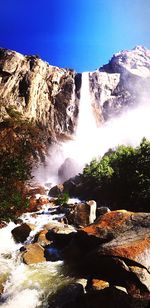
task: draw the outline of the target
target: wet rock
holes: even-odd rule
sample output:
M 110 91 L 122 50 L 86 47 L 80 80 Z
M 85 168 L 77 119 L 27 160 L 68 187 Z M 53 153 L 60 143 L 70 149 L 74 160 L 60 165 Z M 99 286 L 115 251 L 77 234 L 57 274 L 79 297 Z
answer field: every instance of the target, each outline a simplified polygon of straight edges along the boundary
M 32 196 L 29 201 L 28 213 L 29 212 L 35 212 L 41 209 L 41 208 L 44 204 L 48 204 L 49 202 L 49 198 L 46 196 L 42 196 L 38 198 L 36 196 Z
M 83 286 L 81 284 L 77 283 L 73 283 L 64 287 L 55 294 L 54 296 L 50 297 L 48 307 L 51 308 L 71 308 L 69 307 L 76 308 L 80 308 L 84 307 L 84 303 L 82 299 L 82 298 L 84 294 Z
M 49 194 L 51 197 L 57 197 L 63 192 L 64 188 L 62 184 L 59 184 L 55 186 L 50 189 Z
M 51 261 L 53 262 L 57 261 L 62 260 L 61 254 L 59 250 L 53 245 L 47 245 L 45 248 L 45 250 L 44 255 L 47 261 Z
M 23 243 L 28 237 L 32 229 L 31 228 L 28 224 L 25 223 L 15 228 L 11 231 L 13 236 L 15 240 L 15 241 L 19 243 L 19 242 Z
M 29 264 L 27 265 L 32 264 L 46 261 L 46 259 L 44 255 L 44 248 L 39 245 L 38 243 L 33 243 L 35 244 L 30 244 L 25 246 L 26 250 L 23 254 L 22 256 L 23 258 L 24 263 Z
M 48 232 L 47 230 L 41 230 L 40 232 L 35 235 L 34 242 L 37 242 L 40 246 L 44 247 L 49 244 L 50 244 L 50 242 L 46 237 L 46 236 Z
M 64 193 L 68 193 L 70 197 L 74 197 L 81 196 L 82 194 L 82 183 L 81 178 L 78 174 L 77 176 L 71 178 L 63 183 L 64 184 L 57 185 L 51 188 L 49 192 L 49 196 L 53 197 L 57 197 L 61 194 Z

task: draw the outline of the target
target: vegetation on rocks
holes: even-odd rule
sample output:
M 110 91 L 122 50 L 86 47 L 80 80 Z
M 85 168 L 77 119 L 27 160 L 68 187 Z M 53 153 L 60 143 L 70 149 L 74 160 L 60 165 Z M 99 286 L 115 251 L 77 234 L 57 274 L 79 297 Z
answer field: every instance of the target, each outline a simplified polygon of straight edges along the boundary
M 33 164 L 36 160 L 39 155 L 42 157 L 44 148 L 42 138 L 42 131 L 34 124 L 30 120 L 24 119 L 22 115 L 12 107 L 7 109 L 7 115 L 0 124 L 0 137 L 1 141 L 0 146 L 0 210 L 0 220 L 8 220 L 9 218 L 13 218 L 16 214 L 25 210 L 28 205 L 27 193 L 26 186 L 27 181 L 31 179 L 31 172 Z
M 99 205 L 106 206 L 110 207 L 112 209 L 123 208 L 132 210 L 137 211 L 142 211 L 149 212 L 150 194 L 150 142 L 144 138 L 143 139 L 138 147 L 134 148 L 130 146 L 119 146 L 115 151 L 109 150 L 102 158 L 98 160 L 94 159 L 90 164 L 85 167 L 82 175 L 81 175 L 83 186 L 82 184 L 82 189 L 84 196 L 82 197 L 93 199 L 98 201 Z

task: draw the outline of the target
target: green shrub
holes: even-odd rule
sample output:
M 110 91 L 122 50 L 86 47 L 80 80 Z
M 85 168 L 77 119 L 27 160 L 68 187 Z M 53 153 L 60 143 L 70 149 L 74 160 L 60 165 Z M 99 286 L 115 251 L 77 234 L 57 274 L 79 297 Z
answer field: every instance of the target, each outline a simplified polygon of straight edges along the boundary
M 65 193 L 60 194 L 57 200 L 56 201 L 56 205 L 58 205 L 62 206 L 68 202 L 69 198 L 69 194 L 67 192 L 63 192 Z
M 86 198 L 93 198 L 97 200 L 99 204 L 109 206 L 114 209 L 118 208 L 122 208 L 140 211 L 149 211 L 150 195 L 150 142 L 144 138 L 143 139 L 139 147 L 134 148 L 130 146 L 120 146 L 114 151 L 110 151 L 102 157 L 102 159 L 97 160 L 93 160 L 90 164 L 85 167 L 82 175 L 81 176 L 83 185 L 82 186 L 85 193 Z

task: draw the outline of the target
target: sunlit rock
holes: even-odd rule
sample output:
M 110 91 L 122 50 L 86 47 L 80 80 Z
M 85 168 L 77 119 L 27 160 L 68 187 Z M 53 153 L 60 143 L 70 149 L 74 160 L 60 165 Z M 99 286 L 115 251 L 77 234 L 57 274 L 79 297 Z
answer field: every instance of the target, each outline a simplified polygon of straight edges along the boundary
M 49 244 L 50 244 L 50 242 L 46 237 L 46 235 L 48 231 L 46 230 L 41 230 L 40 232 L 35 235 L 34 242 L 37 242 L 40 246 L 44 247 Z
M 25 246 L 25 251 L 22 256 L 23 258 L 24 263 L 29 264 L 27 265 L 32 264 L 46 261 L 46 259 L 44 255 L 44 248 L 39 245 L 38 243 L 33 243 L 35 244 L 30 244 Z
M 87 283 L 86 289 L 87 291 L 96 290 L 101 290 L 109 287 L 109 283 L 107 281 L 96 279 L 91 279 L 91 280 L 89 279 Z
M 0 76 L 0 92 L 2 107 L 4 106 L 3 117 L 7 115 L 5 107 L 13 106 L 15 108 L 26 117 L 35 121 L 45 128 L 50 133 L 49 137 L 55 138 L 64 134 L 68 135 L 72 134 L 76 125 L 76 120 L 78 112 L 78 105 L 80 86 L 81 82 L 75 81 L 76 74 L 74 70 L 65 69 L 52 66 L 46 62 L 41 60 L 38 56 L 24 56 L 14 51 L 1 48 L 0 51 L 0 67 L 1 71 Z

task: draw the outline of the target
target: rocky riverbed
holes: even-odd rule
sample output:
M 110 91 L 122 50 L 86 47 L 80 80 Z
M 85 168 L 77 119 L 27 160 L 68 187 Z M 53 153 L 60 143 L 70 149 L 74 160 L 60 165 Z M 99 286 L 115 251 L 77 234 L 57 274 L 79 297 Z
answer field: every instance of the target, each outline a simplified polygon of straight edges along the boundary
M 31 212 L 25 213 L 14 223 L 10 223 L 5 227 L 0 230 L 1 240 L 3 244 L 1 254 L 1 266 L 2 270 L 0 283 L 1 299 L 1 303 L 2 307 L 13 307 L 14 303 L 22 303 L 20 307 L 58 307 L 62 308 L 73 307 L 121 307 L 149 307 L 150 295 L 150 214 L 144 213 L 134 213 L 123 210 L 111 211 L 107 208 L 102 208 L 96 211 L 96 203 L 92 200 L 85 203 L 78 200 L 70 200 L 70 202 L 63 205 L 56 205 L 57 198 L 49 199 L 45 196 L 40 196 L 36 197 L 32 196 L 31 201 Z M 31 303 L 23 302 L 26 292 L 31 295 Z

